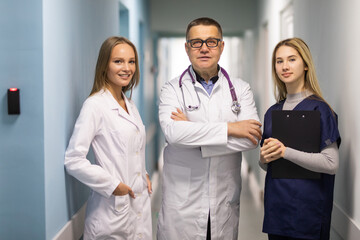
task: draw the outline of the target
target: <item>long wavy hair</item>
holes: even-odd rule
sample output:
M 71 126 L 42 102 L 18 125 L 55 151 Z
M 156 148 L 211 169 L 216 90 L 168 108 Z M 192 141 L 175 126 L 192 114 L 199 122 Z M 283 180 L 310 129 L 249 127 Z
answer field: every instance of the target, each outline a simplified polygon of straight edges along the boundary
M 319 85 L 311 53 L 309 48 L 303 40 L 299 38 L 289 38 L 279 42 L 274 49 L 272 56 L 272 74 L 274 86 L 274 93 L 277 103 L 285 99 L 287 94 L 287 91 L 285 83 L 281 81 L 276 72 L 276 53 L 278 49 L 282 46 L 287 46 L 292 48 L 296 50 L 299 54 L 302 59 L 307 70 L 305 70 L 304 87 L 306 90 L 310 90 L 316 96 L 325 102 Z
M 99 51 L 95 72 L 93 87 L 90 94 L 91 95 L 101 90 L 106 88 L 108 84 L 107 74 L 109 66 L 109 62 L 113 48 L 119 44 L 127 44 L 133 48 L 135 55 L 135 61 L 136 67 L 135 72 L 129 84 L 121 89 L 125 93 L 130 90 L 130 99 L 132 95 L 132 90 L 138 85 L 140 80 L 139 61 L 137 52 L 136 48 L 133 43 L 126 38 L 117 36 L 113 36 L 106 39 L 103 43 Z

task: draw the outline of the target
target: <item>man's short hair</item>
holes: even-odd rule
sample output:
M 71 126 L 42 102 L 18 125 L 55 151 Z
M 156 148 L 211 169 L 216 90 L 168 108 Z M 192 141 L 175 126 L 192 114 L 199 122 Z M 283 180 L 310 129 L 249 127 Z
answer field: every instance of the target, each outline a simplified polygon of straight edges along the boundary
M 222 39 L 222 29 L 219 23 L 213 19 L 206 17 L 200 17 L 202 18 L 198 18 L 190 22 L 187 27 L 186 34 L 186 40 L 189 40 L 188 37 L 189 32 L 192 27 L 200 25 L 210 26 L 214 26 L 217 27 L 219 33 Z

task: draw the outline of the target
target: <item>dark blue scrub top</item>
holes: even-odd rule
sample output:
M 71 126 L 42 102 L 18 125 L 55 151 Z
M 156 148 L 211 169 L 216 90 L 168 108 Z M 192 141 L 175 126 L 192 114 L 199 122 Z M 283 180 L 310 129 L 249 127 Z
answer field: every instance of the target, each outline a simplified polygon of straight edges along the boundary
M 273 179 L 271 176 L 271 162 L 268 165 L 265 183 L 265 197 L 264 201 L 265 207 L 265 212 L 263 226 L 263 232 L 272 234 L 304 239 L 322 239 L 328 239 L 330 228 L 332 207 L 333 205 L 333 195 L 335 175 L 331 175 L 322 173 L 320 179 L 313 180 L 305 179 Z M 321 139 L 320 150 L 335 142 L 340 145 L 341 140 L 337 125 L 337 116 L 326 103 L 313 95 L 305 99 L 296 106 L 293 110 L 312 110 L 319 111 L 321 116 Z M 274 110 L 282 110 L 285 100 L 270 107 L 266 113 L 264 119 L 264 129 L 261 144 L 262 147 L 264 139 L 268 138 L 272 136 L 272 125 L 271 112 Z

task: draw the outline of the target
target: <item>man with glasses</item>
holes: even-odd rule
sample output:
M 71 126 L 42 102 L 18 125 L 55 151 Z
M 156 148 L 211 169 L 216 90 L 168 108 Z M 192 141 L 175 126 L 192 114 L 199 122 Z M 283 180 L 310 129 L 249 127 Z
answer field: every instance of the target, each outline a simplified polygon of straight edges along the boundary
M 159 120 L 167 142 L 164 152 L 162 206 L 159 214 L 157 238 L 161 240 L 194 239 L 237 239 L 238 233 L 240 195 L 241 187 L 241 171 L 242 151 L 256 148 L 261 136 L 261 126 L 249 84 L 239 79 L 230 79 L 227 73 L 218 64 L 224 45 L 221 26 L 214 20 L 209 18 L 200 18 L 192 21 L 187 27 L 185 49 L 192 65 L 180 76 L 167 82 L 163 87 L 161 92 L 159 110 Z

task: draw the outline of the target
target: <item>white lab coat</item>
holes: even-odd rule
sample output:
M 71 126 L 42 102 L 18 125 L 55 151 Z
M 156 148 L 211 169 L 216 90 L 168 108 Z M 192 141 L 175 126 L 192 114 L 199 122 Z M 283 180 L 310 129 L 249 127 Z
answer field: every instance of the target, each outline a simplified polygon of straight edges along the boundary
M 231 109 L 232 101 L 228 83 L 224 75 L 219 71 L 219 79 L 216 83 L 210 96 L 208 94 L 200 83 L 196 81 L 195 87 L 200 99 L 200 109 L 193 111 L 186 111 L 183 100 L 178 77 L 166 83 L 161 90 L 159 113 L 159 120 L 168 144 L 164 150 L 163 183 L 163 198 L 158 223 L 158 240 L 170 240 L 183 239 L 190 240 L 205 239 L 206 235 L 209 211 L 211 222 L 211 239 L 223 239 L 228 240 L 237 239 L 238 233 L 240 195 L 241 189 L 241 171 L 242 151 L 257 148 L 250 140 L 244 138 L 240 139 L 227 136 L 227 122 L 231 122 L 252 119 L 259 120 L 253 97 L 249 84 L 239 79 L 231 79 L 235 89 L 237 97 L 241 105 L 241 111 L 238 115 L 233 113 Z M 183 76 L 183 88 L 186 105 L 199 105 L 189 74 Z M 174 121 L 170 118 L 171 113 L 179 108 L 185 113 L 189 121 Z M 192 76 L 196 79 L 195 74 L 191 68 Z
M 151 212 L 150 198 L 147 188 L 145 164 L 145 129 L 135 104 L 124 96 L 129 114 L 120 106 L 108 90 L 102 90 L 87 99 L 84 103 L 75 125 L 73 134 L 65 155 L 65 165 L 67 172 L 92 189 L 87 205 L 85 222 L 84 239 L 152 239 Z M 113 196 L 113 192 L 120 182 L 124 183 L 131 187 L 137 199 L 132 199 L 129 195 L 121 196 Z M 91 143 L 96 158 L 94 165 L 86 158 Z

